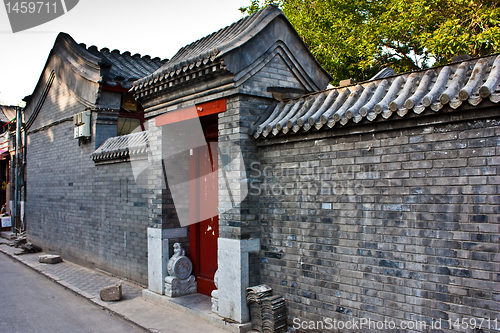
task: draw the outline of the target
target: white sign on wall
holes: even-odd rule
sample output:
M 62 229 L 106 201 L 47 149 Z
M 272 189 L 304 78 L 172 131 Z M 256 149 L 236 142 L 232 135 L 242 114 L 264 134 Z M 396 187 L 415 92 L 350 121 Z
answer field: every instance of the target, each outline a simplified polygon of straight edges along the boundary
M 4 228 L 8 227 L 12 227 L 12 221 L 10 216 L 8 217 L 4 217 L 0 218 L 1 220 L 1 227 Z

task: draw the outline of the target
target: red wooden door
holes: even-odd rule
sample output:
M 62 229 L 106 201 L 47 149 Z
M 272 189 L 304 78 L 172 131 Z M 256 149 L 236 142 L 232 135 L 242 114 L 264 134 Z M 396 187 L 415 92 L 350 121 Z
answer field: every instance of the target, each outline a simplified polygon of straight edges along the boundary
M 210 296 L 212 290 L 216 289 L 214 282 L 214 275 L 217 269 L 217 240 L 219 235 L 218 214 L 217 208 L 218 204 L 218 161 L 217 138 L 207 138 L 207 145 L 195 148 L 190 151 L 190 225 L 189 229 L 190 233 L 190 254 L 193 264 L 193 273 L 197 280 L 199 293 Z

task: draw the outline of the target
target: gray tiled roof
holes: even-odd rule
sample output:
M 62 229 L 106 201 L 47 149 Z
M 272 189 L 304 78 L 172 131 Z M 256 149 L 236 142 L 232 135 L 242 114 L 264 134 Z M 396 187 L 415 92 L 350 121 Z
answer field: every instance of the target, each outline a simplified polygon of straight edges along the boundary
M 488 99 L 494 103 L 500 103 L 500 55 L 492 55 L 417 72 L 408 73 L 366 82 L 346 87 L 331 89 L 297 99 L 279 103 L 270 114 L 264 116 L 249 130 L 255 138 L 308 131 L 314 128 L 318 130 L 338 126 L 343 126 L 351 121 L 356 123 L 373 121 L 377 118 L 383 120 L 393 117 L 403 117 L 410 112 L 420 114 L 426 110 L 437 112 L 447 105 L 453 109 L 458 109 L 464 102 L 476 107 L 483 99 Z
M 148 149 L 148 139 L 147 132 L 139 132 L 122 136 L 114 137 L 108 139 L 95 151 L 90 156 L 95 162 L 99 161 L 115 159 L 121 159 L 129 157 L 130 155 L 147 153 Z
M 168 61 L 168 59 L 162 60 L 158 57 L 152 59 L 149 55 L 142 56 L 138 54 L 131 55 L 131 53 L 127 51 L 122 53 L 118 50 L 111 51 L 107 48 L 103 48 L 99 51 L 96 46 L 90 46 L 87 50 L 93 54 L 101 58 L 101 66 L 110 68 L 105 73 L 105 79 L 107 83 L 113 85 L 115 81 L 128 82 L 127 88 L 131 87 L 132 82 L 150 74 L 155 71 Z M 79 45 L 85 48 L 85 45 L 81 44 Z
M 128 51 L 121 53 L 117 50 L 110 51 L 107 47 L 99 50 L 96 46 L 91 46 L 87 48 L 85 44 L 77 44 L 71 36 L 65 33 L 60 33 L 57 38 L 55 45 L 55 49 L 59 43 L 69 49 L 73 49 L 79 57 L 83 59 L 84 61 L 80 60 L 71 63 L 72 66 L 77 66 L 78 61 L 85 64 L 85 60 L 92 63 L 97 62 L 101 71 L 100 75 L 105 83 L 113 86 L 120 84 L 125 88 L 129 89 L 134 81 L 153 73 L 168 61 L 168 59 L 152 58 L 148 55 L 142 56 L 138 54 L 132 55 Z M 64 52 L 57 48 L 63 55 L 62 59 L 71 62 Z
M 16 117 L 16 106 L 12 106 L 0 105 L 0 122 L 4 123 L 8 123 L 9 122 Z
M 180 49 L 172 59 L 166 63 L 154 73 L 135 82 L 134 85 L 134 90 L 138 90 L 147 85 L 152 84 L 154 80 L 162 80 L 168 77 L 172 77 L 195 67 L 199 67 L 214 61 L 224 54 L 236 48 L 255 35 L 255 31 L 262 25 L 266 24 L 276 17 L 283 14 L 276 6 L 269 6 L 255 14 L 244 18 L 236 22 L 231 25 L 190 44 Z

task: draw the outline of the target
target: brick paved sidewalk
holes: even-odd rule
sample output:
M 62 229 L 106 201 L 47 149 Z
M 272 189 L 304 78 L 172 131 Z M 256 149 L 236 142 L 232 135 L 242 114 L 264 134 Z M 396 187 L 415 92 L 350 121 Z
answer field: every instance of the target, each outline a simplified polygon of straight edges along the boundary
M 131 299 L 142 296 L 142 288 L 136 285 L 102 273 L 65 261 L 58 264 L 43 264 L 38 262 L 38 257 L 45 253 L 33 253 L 18 255 L 14 254 L 22 251 L 20 249 L 11 247 L 3 243 L 0 247 L 0 251 L 5 253 L 57 282 L 91 300 L 95 298 L 100 301 L 99 293 L 102 288 L 118 283 L 122 281 L 122 287 L 123 299 Z
M 149 332 L 188 332 L 227 333 L 227 331 L 180 311 L 154 303 L 142 297 L 142 292 L 145 287 L 93 270 L 66 261 L 56 264 L 43 264 L 38 262 L 38 258 L 44 252 L 27 254 L 14 255 L 22 250 L 8 245 L 10 242 L 0 238 L 0 251 L 37 271 L 70 290 L 86 298 L 90 301 L 116 314 Z M 100 290 L 107 286 L 119 283 L 122 282 L 122 289 L 123 297 L 121 302 L 105 302 L 100 299 Z

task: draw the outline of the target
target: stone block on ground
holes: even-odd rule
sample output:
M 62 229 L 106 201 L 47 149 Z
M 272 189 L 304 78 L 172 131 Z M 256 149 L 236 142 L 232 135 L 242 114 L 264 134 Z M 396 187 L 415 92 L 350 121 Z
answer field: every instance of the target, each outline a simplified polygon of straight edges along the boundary
M 40 257 L 39 255 L 38 261 L 41 263 L 52 264 L 56 264 L 62 262 L 62 258 L 58 255 L 41 255 Z
M 31 243 L 26 243 L 21 245 L 20 244 L 20 248 L 24 251 L 28 253 L 32 253 L 41 252 L 42 250 L 43 249 Z
M 14 240 L 14 247 L 18 248 L 19 247 L 27 242 L 26 237 L 21 237 Z
M 122 285 L 120 282 L 119 284 L 105 287 L 100 292 L 100 296 L 101 300 L 106 301 L 117 301 L 121 300 L 122 296 Z

